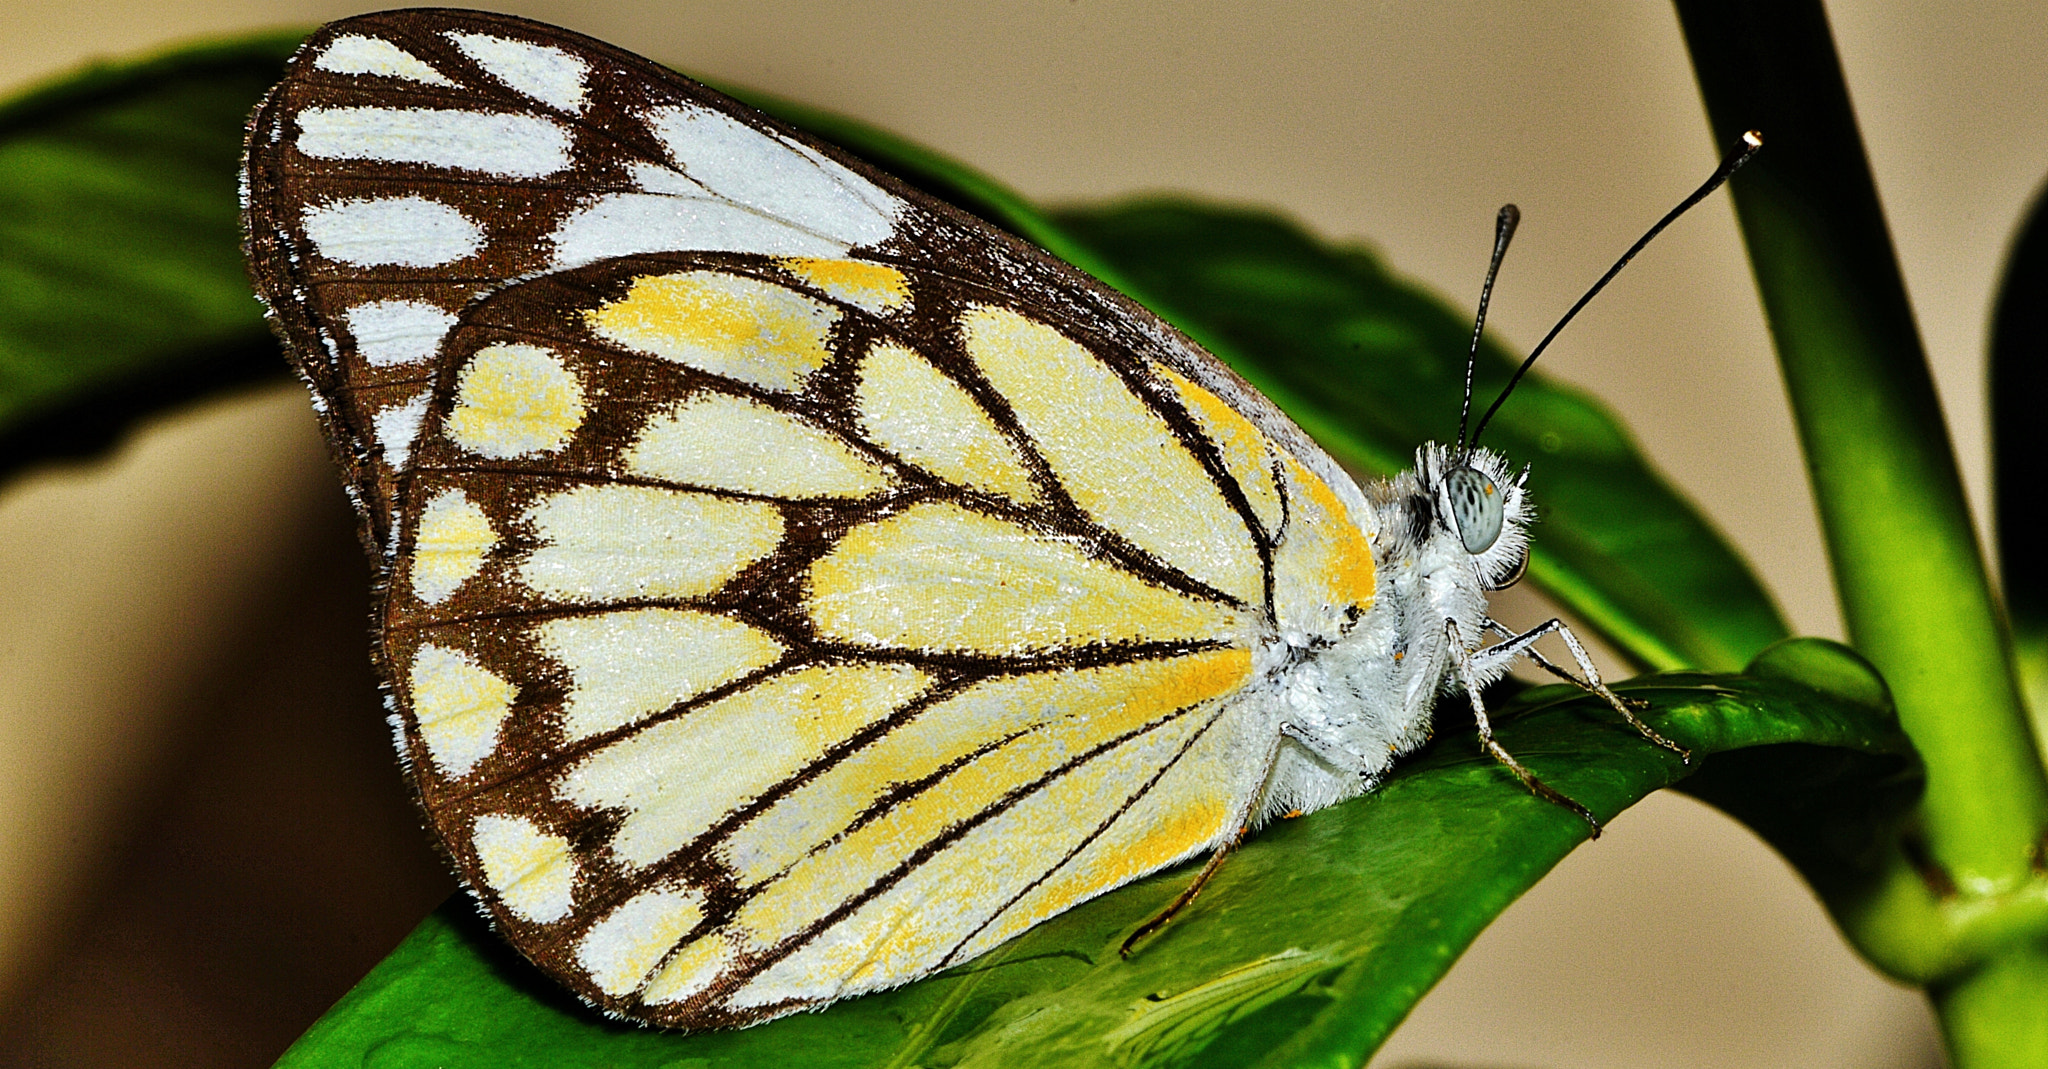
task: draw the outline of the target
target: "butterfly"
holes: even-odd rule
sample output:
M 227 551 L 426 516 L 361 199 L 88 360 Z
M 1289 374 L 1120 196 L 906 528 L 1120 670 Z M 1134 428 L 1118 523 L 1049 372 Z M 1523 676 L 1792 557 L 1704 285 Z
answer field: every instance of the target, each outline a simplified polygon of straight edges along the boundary
M 251 275 L 324 424 L 377 572 L 376 643 L 396 744 L 425 818 L 478 906 L 518 951 L 590 1005 L 640 1022 L 689 1029 L 742 1026 L 908 981 L 971 959 L 1082 901 L 1186 858 L 1222 853 L 1263 820 L 1360 796 L 1429 735 L 1434 701 L 1463 691 L 1486 730 L 1479 692 L 1558 624 L 1515 635 L 1489 619 L 1486 598 L 1525 567 L 1531 509 L 1524 470 L 1471 443 L 1423 446 L 1412 472 L 1361 487 L 1277 408 L 1170 325 L 1067 265 L 851 157 L 656 64 L 571 32 L 499 14 L 419 9 L 352 17 L 314 33 L 250 122 L 243 195 Z M 1587 684 L 1642 728 L 1569 641 Z M 1538 792 L 1591 817 L 1532 778 L 1485 734 L 1485 745 Z

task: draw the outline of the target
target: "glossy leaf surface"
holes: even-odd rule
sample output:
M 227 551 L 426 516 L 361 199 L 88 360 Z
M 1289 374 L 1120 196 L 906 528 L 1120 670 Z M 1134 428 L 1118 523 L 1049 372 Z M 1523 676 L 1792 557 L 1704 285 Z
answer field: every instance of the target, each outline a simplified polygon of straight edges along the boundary
M 1532 798 L 1463 731 L 1442 738 L 1372 796 L 1262 830 L 1228 863 L 1199 900 L 1127 961 L 1116 955 L 1120 941 L 1172 899 L 1192 872 L 1186 865 L 1057 917 L 980 960 L 915 985 L 737 1032 L 682 1036 L 605 1023 L 573 1004 L 498 944 L 457 899 L 443 908 L 296 1045 L 280 1064 L 293 1069 L 333 1066 L 754 1066 L 800 1061 L 815 1067 L 1145 1065 L 1359 1065 L 1497 913 L 1586 838 L 1586 826 L 1564 810 Z M 1665 674 L 1617 688 L 1651 705 L 1651 723 L 1694 751 L 1694 759 L 1716 783 L 1740 783 L 1767 772 L 1776 805 L 1801 807 L 1814 831 L 1853 860 L 1917 794 L 1917 765 L 1891 714 L 1882 685 L 1851 652 L 1809 639 L 1773 649 L 1750 675 Z M 1676 757 L 1643 741 L 1602 706 L 1567 687 L 1544 687 L 1515 701 L 1500 738 L 1544 779 L 1606 818 L 1689 771 Z

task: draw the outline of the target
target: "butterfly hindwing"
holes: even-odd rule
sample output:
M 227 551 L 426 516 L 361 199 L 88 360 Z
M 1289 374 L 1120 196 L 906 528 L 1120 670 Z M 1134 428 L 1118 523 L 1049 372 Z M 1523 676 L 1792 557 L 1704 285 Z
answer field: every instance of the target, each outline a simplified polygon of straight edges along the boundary
M 631 257 L 519 283 L 465 311 L 417 452 L 384 631 L 424 802 L 466 872 L 525 950 L 578 980 L 593 1000 L 658 1020 L 724 1021 L 903 981 L 1068 904 L 1215 840 L 1229 822 L 1246 725 L 1227 702 L 1249 676 L 1251 621 L 1264 610 L 1260 534 L 1173 430 L 1186 410 L 1152 405 L 1114 374 L 1099 380 L 1091 411 L 1153 434 L 1117 471 L 1177 498 L 1177 523 L 1127 539 L 1080 504 L 1103 499 L 1102 476 L 1075 458 L 1105 441 L 1083 425 L 1026 427 L 1018 367 L 1058 374 L 1087 349 L 953 279 L 872 263 L 696 256 Z M 657 950 L 717 963 L 668 1008 L 636 990 L 662 958 L 598 970 L 605 921 L 650 893 L 696 919 Z M 571 889 L 522 907 L 536 879 L 494 855 L 510 830 L 563 851 L 547 870 Z M 704 339 L 706 324 L 783 325 L 774 354 Z M 994 360 L 1009 372 L 1008 394 L 977 369 Z M 896 935 L 906 915 L 924 919 L 922 941 Z M 955 909 L 949 926 L 932 920 L 939 901 Z
M 966 960 L 1071 905 L 1229 837 L 1265 777 L 1277 729 L 1252 687 L 1275 634 L 1331 634 L 1372 602 L 1371 510 L 1332 462 L 1251 389 L 1150 314 L 1035 250 L 665 69 L 576 35 L 501 16 L 421 9 L 345 20 L 313 37 L 252 123 L 248 217 L 257 278 L 325 419 L 384 567 L 379 647 L 417 796 L 464 879 L 516 947 L 596 1006 L 684 1028 L 742 1024 L 905 981 Z

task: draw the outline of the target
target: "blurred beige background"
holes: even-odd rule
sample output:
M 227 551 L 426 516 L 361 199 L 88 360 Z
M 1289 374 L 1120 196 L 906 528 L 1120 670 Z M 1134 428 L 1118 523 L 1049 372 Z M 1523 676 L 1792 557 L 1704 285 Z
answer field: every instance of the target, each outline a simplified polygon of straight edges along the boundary
M 363 663 L 361 571 L 303 395 L 278 387 L 165 418 L 103 462 L 47 468 L 0 488 L 0 1063 L 263 1064 L 396 939 L 448 886 L 408 818 Z M 853 114 L 954 155 L 1045 202 L 1174 189 L 1283 208 L 1328 238 L 1371 241 L 1401 270 L 1464 304 L 1478 288 L 1496 206 L 1512 198 L 1526 217 L 1491 322 L 1525 349 L 1634 236 L 1711 168 L 1714 158 L 1672 11 L 1662 2 L 984 3 L 708 0 L 700 3 L 505 3 L 501 9 L 567 25 L 688 70 Z M 1923 1002 L 1863 968 L 1787 868 L 1739 827 L 1682 798 L 1653 796 L 1509 911 L 1404 1025 L 1374 1065 L 1926 1067 L 1941 1058 Z M 1856 0 L 1829 9 L 1974 503 L 1985 501 L 1982 349 L 1993 283 L 2011 228 L 2048 167 L 2048 20 L 2033 0 L 1962 5 Z M 1713 200 L 1674 229 L 1578 321 L 1546 363 L 1619 408 L 1650 454 L 1752 558 L 1799 631 L 1839 636 L 1840 629 L 1775 368 L 1726 199 Z M 316 2 L 10 0 L 0 16 L 0 89 L 11 91 L 80 63 L 212 34 L 317 22 L 368 8 Z M 1532 622 L 1543 606 L 1523 601 L 1500 614 Z

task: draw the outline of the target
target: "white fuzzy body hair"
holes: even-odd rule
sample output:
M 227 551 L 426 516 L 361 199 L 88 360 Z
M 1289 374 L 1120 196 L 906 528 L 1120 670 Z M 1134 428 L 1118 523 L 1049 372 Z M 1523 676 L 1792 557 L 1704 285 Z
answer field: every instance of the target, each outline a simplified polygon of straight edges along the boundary
M 1465 662 L 1472 686 L 1483 687 L 1507 672 L 1514 657 L 1487 657 L 1481 647 L 1489 620 L 1487 591 L 1504 585 L 1524 564 L 1531 511 L 1524 488 L 1527 471 L 1510 474 L 1506 457 L 1481 449 L 1466 455 L 1463 462 L 1488 478 L 1503 494 L 1503 522 L 1499 539 L 1479 555 L 1468 552 L 1453 521 L 1443 477 L 1459 458 L 1448 448 L 1431 442 L 1417 450 L 1415 470 L 1362 487 L 1371 516 L 1357 518 L 1372 547 L 1376 574 L 1374 600 L 1364 615 L 1328 634 L 1272 635 L 1258 650 L 1258 679 L 1240 699 L 1259 705 L 1269 730 L 1263 737 L 1279 739 L 1253 816 L 1255 823 L 1294 811 L 1308 812 L 1363 793 L 1381 782 L 1395 758 L 1416 748 L 1430 737 L 1432 708 L 1441 695 L 1465 692 L 1457 662 Z M 1448 623 L 1453 622 L 1464 649 L 1453 651 Z

